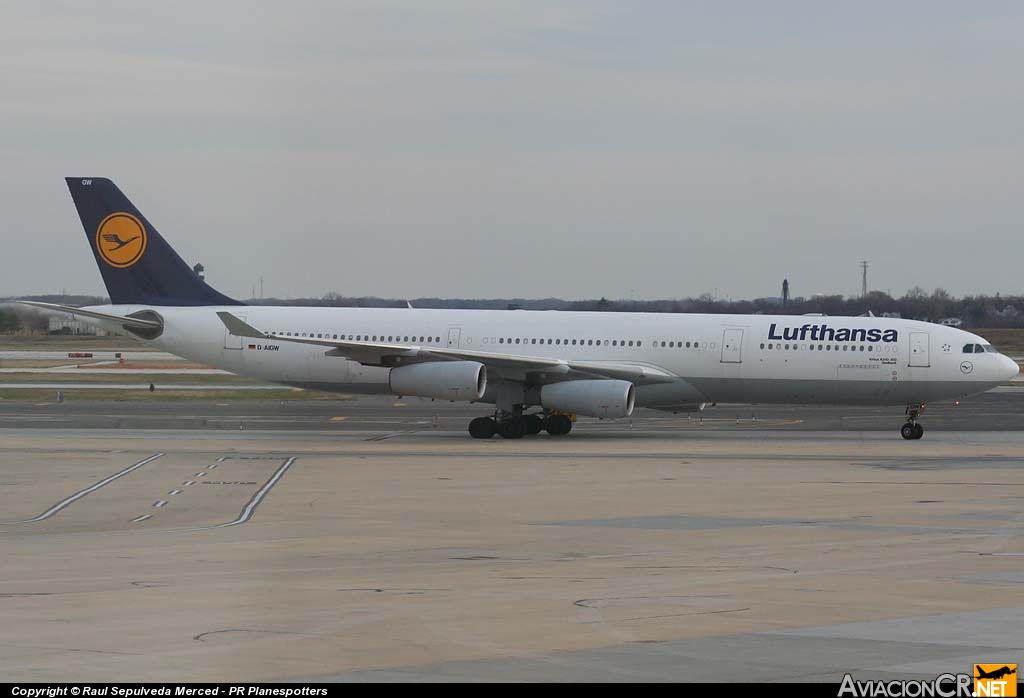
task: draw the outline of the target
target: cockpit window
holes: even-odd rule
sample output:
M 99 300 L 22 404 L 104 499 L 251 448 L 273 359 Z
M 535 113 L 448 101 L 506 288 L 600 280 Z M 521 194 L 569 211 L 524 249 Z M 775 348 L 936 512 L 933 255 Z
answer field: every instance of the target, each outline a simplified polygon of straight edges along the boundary
M 998 350 L 992 345 L 968 344 L 963 346 L 963 353 L 983 353 L 987 352 L 992 353 L 998 353 Z

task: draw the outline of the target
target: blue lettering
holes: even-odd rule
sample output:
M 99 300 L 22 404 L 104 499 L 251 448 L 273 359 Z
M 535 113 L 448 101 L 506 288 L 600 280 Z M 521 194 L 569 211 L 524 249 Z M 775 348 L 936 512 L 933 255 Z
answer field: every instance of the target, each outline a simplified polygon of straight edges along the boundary
M 808 334 L 811 341 L 846 342 L 872 342 L 897 343 L 899 339 L 899 334 L 897 329 L 861 328 L 836 328 L 830 327 L 826 324 L 805 324 L 799 327 L 784 327 L 780 329 L 776 323 L 770 323 L 767 339 L 772 340 L 808 340 Z

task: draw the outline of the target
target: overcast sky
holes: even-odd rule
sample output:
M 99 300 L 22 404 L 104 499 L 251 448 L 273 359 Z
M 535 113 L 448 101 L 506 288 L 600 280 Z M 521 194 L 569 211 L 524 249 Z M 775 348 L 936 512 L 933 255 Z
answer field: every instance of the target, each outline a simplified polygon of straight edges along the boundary
M 901 295 L 909 286 L 944 287 L 954 294 L 1024 291 L 1022 211 L 1024 207 L 1024 6 L 1019 2 L 546 2 L 465 0 L 337 2 L 5 2 L 0 6 L 0 205 L 4 217 L 0 296 L 58 291 L 105 294 L 63 176 L 111 176 L 186 260 L 204 262 L 210 283 L 231 296 L 248 297 L 261 274 L 267 295 L 491 296 L 680 298 L 708 292 L 735 298 L 775 295 L 786 276 L 795 295 L 859 292 L 859 259 L 871 260 L 870 286 Z

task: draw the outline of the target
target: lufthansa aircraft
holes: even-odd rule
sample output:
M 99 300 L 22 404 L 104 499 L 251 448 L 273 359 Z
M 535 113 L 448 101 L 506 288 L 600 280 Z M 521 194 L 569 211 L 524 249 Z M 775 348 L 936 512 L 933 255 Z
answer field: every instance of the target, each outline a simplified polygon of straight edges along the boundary
M 707 403 L 851 404 L 906 407 L 903 439 L 920 439 L 924 432 L 918 418 L 926 403 L 978 394 L 1018 376 L 1018 366 L 979 336 L 950 327 L 909 320 L 868 317 L 787 316 L 249 306 L 218 293 L 195 274 L 111 180 L 101 178 L 66 179 L 110 297 L 111 305 L 82 308 L 27 302 L 31 305 L 74 314 L 112 331 L 133 336 L 158 349 L 239 374 L 301 388 L 344 393 L 382 393 L 494 404 L 494 412 L 470 421 L 469 432 L 474 438 L 516 438 L 546 430 L 551 436 L 568 434 L 577 415 L 605 418 L 626 418 L 636 406 L 675 412 L 702 410 Z

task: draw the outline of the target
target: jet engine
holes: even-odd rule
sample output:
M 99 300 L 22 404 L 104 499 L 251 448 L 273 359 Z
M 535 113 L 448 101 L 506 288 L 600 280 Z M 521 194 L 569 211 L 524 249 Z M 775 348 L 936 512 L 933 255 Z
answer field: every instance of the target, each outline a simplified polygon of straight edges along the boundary
M 390 389 L 392 393 L 457 401 L 477 401 L 483 396 L 487 383 L 485 366 L 479 362 L 459 361 L 452 362 L 433 362 L 412 364 L 391 369 L 389 376 Z
M 633 410 L 635 399 L 635 387 L 631 382 L 619 380 L 577 380 L 545 385 L 541 388 L 541 404 L 546 408 L 588 416 L 604 418 L 619 418 L 629 416 Z

